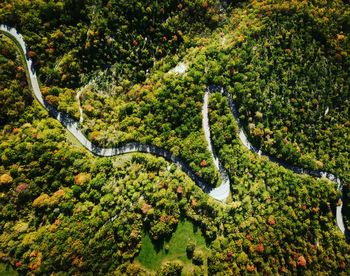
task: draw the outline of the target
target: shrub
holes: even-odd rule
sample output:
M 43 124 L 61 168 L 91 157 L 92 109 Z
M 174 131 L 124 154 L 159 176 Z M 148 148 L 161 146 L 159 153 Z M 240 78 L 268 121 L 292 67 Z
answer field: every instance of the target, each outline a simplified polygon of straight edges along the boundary
M 194 264 L 198 265 L 202 265 L 204 262 L 205 256 L 203 252 L 199 250 L 195 250 L 193 254 L 193 256 L 192 260 Z
M 144 275 L 145 273 L 145 272 L 141 266 L 139 264 L 135 263 L 130 263 L 132 264 L 129 264 L 126 270 L 126 275 Z
M 181 275 L 181 273 L 183 266 L 182 262 L 178 261 L 174 261 L 170 262 L 166 262 L 163 264 L 162 265 L 160 269 L 160 275 L 177 275 Z
M 193 255 L 195 248 L 195 243 L 192 241 L 188 242 L 188 243 L 186 247 L 186 251 L 188 258 L 192 258 L 193 256 Z

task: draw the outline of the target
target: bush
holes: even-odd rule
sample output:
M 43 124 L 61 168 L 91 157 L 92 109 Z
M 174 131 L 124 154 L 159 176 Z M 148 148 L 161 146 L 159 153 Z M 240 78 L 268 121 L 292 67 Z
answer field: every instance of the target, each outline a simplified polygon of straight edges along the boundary
M 139 264 L 135 263 L 130 263 L 132 264 L 129 264 L 126 270 L 126 275 L 140 275 L 140 274 L 144 275 L 145 273 L 145 272 Z
M 178 261 L 173 261 L 171 262 L 167 262 L 163 264 L 162 265 L 160 271 L 160 275 L 181 275 L 181 273 L 183 266 L 182 262 Z
M 195 250 L 197 251 L 194 251 L 192 260 L 194 264 L 198 265 L 202 265 L 204 262 L 205 256 L 203 252 L 199 250 Z

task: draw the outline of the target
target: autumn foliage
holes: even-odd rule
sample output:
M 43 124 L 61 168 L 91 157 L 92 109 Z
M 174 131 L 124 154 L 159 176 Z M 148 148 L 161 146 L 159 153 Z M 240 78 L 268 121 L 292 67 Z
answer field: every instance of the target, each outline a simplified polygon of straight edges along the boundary
M 12 183 L 13 179 L 9 174 L 2 174 L 0 177 L 0 185 L 7 185 L 11 183 Z

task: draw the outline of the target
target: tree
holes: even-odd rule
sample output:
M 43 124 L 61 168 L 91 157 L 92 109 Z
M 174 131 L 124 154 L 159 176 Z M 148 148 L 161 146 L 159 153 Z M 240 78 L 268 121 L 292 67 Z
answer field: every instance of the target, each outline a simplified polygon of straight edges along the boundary
M 199 250 L 195 250 L 193 254 L 192 260 L 194 264 L 199 265 L 203 265 L 205 257 L 204 253 L 202 252 L 204 251 Z
M 33 201 L 32 206 L 35 208 L 42 208 L 48 206 L 50 201 L 50 196 L 46 194 L 42 194 Z
M 162 264 L 160 270 L 160 275 L 165 276 L 176 275 L 180 276 L 182 271 L 183 265 L 181 261 L 170 261 Z
M 13 179 L 11 176 L 12 175 L 6 174 L 2 174 L 0 177 L 0 186 L 4 186 L 9 184 L 12 183 Z

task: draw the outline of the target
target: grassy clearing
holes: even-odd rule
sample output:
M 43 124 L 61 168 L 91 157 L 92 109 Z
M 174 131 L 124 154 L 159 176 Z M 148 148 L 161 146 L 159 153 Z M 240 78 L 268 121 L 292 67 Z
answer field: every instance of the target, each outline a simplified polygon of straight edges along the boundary
M 66 138 L 66 141 L 72 145 L 73 147 L 80 148 L 85 148 L 74 135 L 70 133 L 67 129 L 65 129 L 66 135 L 65 134 Z
M 5 263 L 0 262 L 0 276 L 11 276 L 18 275 L 18 273 L 9 265 Z
M 194 226 L 193 223 L 187 220 L 184 220 L 179 222 L 176 230 L 169 241 L 165 241 L 163 245 L 161 246 L 152 242 L 150 237 L 147 233 L 142 240 L 142 245 L 141 250 L 135 261 L 137 261 L 148 270 L 154 271 L 154 272 L 158 270 L 163 262 L 168 261 L 179 260 L 183 262 L 184 266 L 182 272 L 187 276 L 193 268 L 192 260 L 187 257 L 186 251 L 186 247 L 189 242 L 194 242 L 196 245 L 196 250 L 201 250 L 206 256 L 207 252 L 206 243 L 201 231 Z M 206 266 L 206 262 L 204 262 L 204 271 L 207 271 Z
M 113 159 L 113 164 L 114 168 L 124 167 L 127 163 L 132 161 L 132 156 L 133 158 L 134 153 L 130 153 L 128 154 L 124 154 L 116 156 Z

